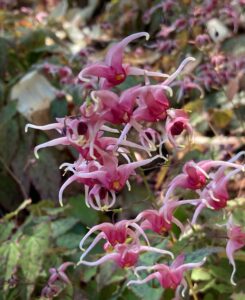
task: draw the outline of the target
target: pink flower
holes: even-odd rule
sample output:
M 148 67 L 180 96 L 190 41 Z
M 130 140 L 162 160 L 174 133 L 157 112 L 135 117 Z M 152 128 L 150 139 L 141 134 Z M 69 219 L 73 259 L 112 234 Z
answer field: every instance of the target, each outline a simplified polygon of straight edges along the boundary
M 83 246 L 85 242 L 93 233 L 97 231 L 101 231 L 96 237 L 92 243 L 83 254 L 81 258 L 84 258 L 101 239 L 107 240 L 104 246 L 107 251 L 108 247 L 113 249 L 117 244 L 124 244 L 128 238 L 133 238 L 131 239 L 137 243 L 141 234 L 149 245 L 148 239 L 141 227 L 133 220 L 122 220 L 115 224 L 109 223 L 103 223 L 95 226 L 91 228 L 88 232 L 83 238 L 80 243 L 81 250 L 83 250 Z
M 92 97 L 100 103 L 101 107 L 101 111 L 100 113 L 104 111 L 104 115 L 103 118 L 108 122 L 115 124 L 119 124 L 128 123 L 132 115 L 134 106 L 135 106 L 136 98 L 134 91 L 135 91 L 137 87 L 132 88 L 128 89 L 123 92 L 120 97 L 112 91 L 106 90 L 100 90 L 92 92 Z
M 156 72 L 149 72 L 145 70 L 134 67 L 132 67 L 127 64 L 123 64 L 123 51 L 126 46 L 132 41 L 138 38 L 142 37 L 146 37 L 147 41 L 149 38 L 149 34 L 146 32 L 139 32 L 131 35 L 127 37 L 120 42 L 111 47 L 106 55 L 105 62 L 95 63 L 88 66 L 83 69 L 79 74 L 79 79 L 84 81 L 88 81 L 88 77 L 96 77 L 100 78 L 100 89 L 107 89 L 117 85 L 121 83 L 125 80 L 128 75 L 143 75 L 154 76 L 167 77 L 164 74 Z
M 83 254 L 78 264 L 83 264 L 89 266 L 95 266 L 99 265 L 108 261 L 114 261 L 118 266 L 122 268 L 126 268 L 135 266 L 138 261 L 138 260 L 140 253 L 147 251 L 149 252 L 153 252 L 165 255 L 169 255 L 173 258 L 173 254 L 169 251 L 156 248 L 148 246 L 140 245 L 138 241 L 137 241 L 130 244 L 116 244 L 114 247 L 112 252 L 108 254 L 106 254 L 96 261 L 92 262 L 87 261 L 83 260 L 83 259 L 85 255 Z
M 154 279 L 157 279 L 163 288 L 168 288 L 176 290 L 181 284 L 187 289 L 187 284 L 184 278 L 184 272 L 188 270 L 202 266 L 206 262 L 206 258 L 200 262 L 196 263 L 190 263 L 184 264 L 185 255 L 181 254 L 174 260 L 170 266 L 163 264 L 157 264 L 153 266 L 141 266 L 135 268 L 135 274 L 138 275 L 138 272 L 144 270 L 154 271 L 155 272 L 149 275 L 143 280 L 133 280 L 129 281 L 127 285 L 135 284 L 138 285 L 146 283 Z M 182 293 L 183 294 L 184 290 Z
M 169 102 L 163 90 L 168 86 L 160 85 L 146 85 L 146 86 L 138 88 L 135 92 L 137 98 L 137 102 L 138 106 L 133 113 L 133 118 L 137 121 L 158 122 L 156 121 L 165 120 L 167 115 L 167 111 L 169 107 Z
M 41 295 L 44 297 L 51 298 L 58 294 L 60 291 L 60 287 L 56 285 L 59 280 L 65 284 L 71 284 L 70 280 L 69 279 L 65 273 L 66 269 L 70 266 L 74 266 L 75 264 L 72 262 L 64 262 L 58 269 L 54 268 L 50 268 L 49 271 L 51 275 L 46 286 L 42 289 Z
M 118 165 L 118 161 L 116 157 L 110 157 L 110 155 L 104 155 L 103 158 L 103 165 L 95 161 L 93 166 L 91 161 L 89 164 L 82 162 L 81 166 L 80 168 L 79 161 L 75 168 L 76 169 L 68 169 L 74 173 L 62 186 L 59 192 L 59 201 L 62 206 L 62 197 L 64 189 L 74 181 L 82 183 L 90 187 L 94 186 L 94 184 L 99 184 L 98 187 L 102 187 L 110 193 L 111 193 L 113 199 L 109 206 L 105 205 L 104 210 L 114 205 L 115 201 L 115 193 L 121 191 L 127 183 L 130 176 L 135 174 L 135 169 L 141 167 L 150 163 L 158 158 L 166 159 L 160 155 L 144 160 L 125 164 L 121 165 Z M 97 205 L 97 209 L 101 210 L 104 206 L 100 198 L 100 188 L 97 191 L 97 198 L 96 196 Z M 89 197 L 89 188 L 88 190 L 85 185 L 85 194 L 86 202 L 88 206 L 93 205 L 93 209 L 95 206 L 93 204 L 91 205 L 91 197 Z M 90 164 L 93 169 L 89 169 Z
M 209 46 L 210 48 L 211 42 L 210 38 L 208 34 L 201 34 L 197 35 L 194 42 L 189 42 L 195 44 L 195 46 L 201 50 L 204 50 L 208 48 Z
M 227 185 L 229 180 L 235 175 L 241 172 L 244 172 L 244 165 L 237 164 L 233 163 L 236 159 L 243 155 L 244 155 L 244 150 L 236 155 L 227 162 L 219 162 L 221 161 L 213 162 L 207 162 L 206 168 L 208 164 L 210 168 L 211 166 L 215 167 L 215 163 L 221 167 L 214 173 L 209 175 L 211 180 L 202 191 L 198 192 L 200 196 L 199 202 L 196 209 L 192 219 L 192 224 L 196 223 L 197 218 L 202 210 L 207 207 L 213 210 L 219 210 L 226 207 L 229 197 Z M 234 168 L 234 170 L 229 172 L 225 175 L 225 168 L 230 167 Z
M 207 173 L 206 172 L 206 168 L 201 167 L 204 165 L 209 161 L 202 161 L 198 163 L 196 163 L 193 161 L 189 161 L 184 165 L 183 169 L 183 173 L 178 175 L 170 182 L 169 187 L 164 197 L 165 201 L 169 201 L 168 200 L 173 191 L 175 191 L 177 187 L 186 189 L 186 188 L 190 189 L 195 190 L 203 188 L 206 184 L 207 180 L 209 177 Z
M 48 282 L 49 284 L 53 284 L 55 281 L 60 280 L 67 284 L 70 284 L 70 281 L 65 273 L 66 270 L 69 266 L 76 265 L 72 262 L 64 262 L 58 269 L 52 268 L 50 268 L 49 271 L 51 275 Z
M 236 285 L 234 281 L 234 276 L 236 271 L 236 267 L 233 255 L 234 255 L 234 252 L 244 247 L 245 245 L 245 233 L 242 228 L 241 226 L 238 226 L 233 223 L 232 217 L 231 215 L 227 223 L 227 230 L 228 240 L 226 248 L 226 253 L 230 263 L 233 267 L 233 271 L 231 277 L 231 284 Z
M 236 160 L 245 154 L 245 152 L 241 151 L 236 155 L 232 158 L 227 161 L 218 161 L 206 160 L 196 163 L 192 161 L 186 163 L 183 168 L 183 173 L 174 178 L 170 183 L 167 191 L 164 198 L 164 203 L 173 202 L 169 200 L 172 194 L 178 187 L 180 188 L 196 190 L 200 197 L 199 199 L 183 200 L 190 203 L 196 206 L 196 209 L 192 219 L 192 225 L 196 222 L 197 218 L 202 210 L 207 207 L 213 210 L 219 210 L 225 207 L 229 198 L 227 187 L 228 182 L 230 178 L 242 171 L 244 171 L 244 165 L 239 164 L 235 163 Z M 235 170 L 228 172 L 225 176 L 225 170 L 228 168 L 232 168 Z M 218 168 L 215 172 L 211 173 L 210 170 L 213 168 Z
M 183 233 L 184 227 L 180 221 L 173 216 L 174 212 L 176 208 L 182 205 L 189 204 L 195 205 L 196 203 L 192 200 L 184 200 L 180 201 L 172 200 L 170 201 L 165 201 L 162 207 L 158 210 L 146 210 L 142 212 L 136 217 L 134 221 L 137 222 L 141 222 L 140 227 L 144 230 L 148 229 L 153 231 L 161 235 L 166 233 L 171 230 L 172 226 L 173 223 L 177 225 Z
M 154 210 L 145 210 L 139 214 L 135 220 L 137 222 L 141 221 L 141 223 L 140 225 L 143 230 L 149 229 L 157 233 L 157 234 L 161 234 L 161 235 L 166 233 L 170 230 L 172 226 L 171 222 L 166 221 L 163 215 L 160 211 Z
M 185 130 L 189 133 L 189 134 L 191 138 L 193 134 L 193 130 L 189 122 L 189 119 L 187 114 L 184 110 L 178 109 L 172 109 L 168 110 L 168 116 L 166 121 L 165 128 L 166 134 L 170 142 L 173 146 L 177 147 L 177 144 L 175 140 L 175 137 L 179 135 Z
M 73 117 L 57 118 L 57 123 L 41 126 L 30 124 L 26 124 L 25 130 L 27 133 L 28 128 L 32 128 L 46 131 L 54 129 L 63 137 L 60 137 L 55 139 L 39 145 L 34 148 L 34 153 L 37 159 L 38 157 L 38 151 L 43 148 L 56 146 L 59 145 L 70 145 L 73 147 L 82 155 L 87 159 L 95 158 L 94 151 L 94 147 L 99 145 L 98 136 L 99 131 L 103 132 L 104 130 L 115 133 L 119 131 L 104 125 L 105 121 L 102 117 L 100 118 L 96 112 L 90 111 L 91 115 L 90 118 L 86 116 L 77 116 Z M 83 110 L 83 114 L 88 114 L 88 108 L 86 111 L 84 105 L 81 109 Z

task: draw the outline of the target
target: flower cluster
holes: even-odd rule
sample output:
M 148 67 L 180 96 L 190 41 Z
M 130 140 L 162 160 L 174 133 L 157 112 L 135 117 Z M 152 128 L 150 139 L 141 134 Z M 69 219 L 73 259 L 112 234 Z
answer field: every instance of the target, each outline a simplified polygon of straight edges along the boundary
M 84 68 L 79 75 L 80 79 L 87 81 L 90 76 L 94 86 L 99 88 L 92 91 L 80 109 L 80 114 L 76 116 L 59 118 L 56 123 L 43 126 L 38 126 L 30 124 L 26 124 L 26 131 L 29 127 L 42 130 L 57 130 L 61 137 L 35 147 L 34 152 L 38 159 L 38 149 L 59 145 L 70 145 L 78 151 L 80 157 L 73 163 L 63 163 L 60 168 L 65 168 L 65 172 L 71 172 L 72 176 L 64 183 L 59 192 L 59 200 L 62 205 L 63 190 L 70 184 L 75 181 L 84 185 L 85 189 L 85 199 L 87 206 L 99 210 L 106 210 L 114 205 L 116 200 L 116 193 L 122 190 L 127 184 L 130 188 L 129 180 L 130 176 L 135 174 L 136 169 L 146 165 L 159 158 L 167 159 L 160 154 L 144 160 L 131 162 L 129 155 L 130 148 L 141 150 L 151 156 L 151 152 L 156 151 L 157 143 L 161 144 L 163 139 L 160 134 L 153 129 L 143 127 L 143 122 L 156 122 L 165 121 L 163 133 L 164 138 L 177 147 L 176 137 L 186 130 L 192 136 L 192 130 L 186 111 L 171 108 L 165 91 L 172 93 L 170 85 L 189 61 L 194 61 L 192 57 L 186 58 L 171 76 L 157 72 L 152 72 L 123 64 L 123 49 L 130 42 L 139 37 L 149 37 L 146 32 L 131 35 L 109 49 L 105 62 L 92 64 Z M 146 83 L 129 88 L 118 94 L 110 89 L 124 81 L 128 75 L 144 75 Z M 139 144 L 127 140 L 127 135 L 132 128 L 138 133 Z M 150 84 L 148 76 L 168 77 L 164 82 L 154 85 Z M 111 137 L 107 133 L 119 133 L 119 130 L 111 126 L 124 126 L 118 137 Z M 125 158 L 126 163 L 121 164 L 119 155 Z
M 203 94 L 202 89 L 188 77 L 184 79 L 184 84 L 175 79 L 189 62 L 194 61 L 192 57 L 185 58 L 173 75 L 163 74 L 142 69 L 123 63 L 123 50 L 131 42 L 141 37 L 150 38 L 147 32 L 141 32 L 129 36 L 110 48 L 106 56 L 105 61 L 91 64 L 84 68 L 79 75 L 80 81 L 88 83 L 93 89 L 80 107 L 80 115 L 58 118 L 56 123 L 43 126 L 27 124 L 26 131 L 30 128 L 45 130 L 56 130 L 60 137 L 42 144 L 35 147 L 34 152 L 37 159 L 39 149 L 60 145 L 70 146 L 77 150 L 78 154 L 77 160 L 73 163 L 64 163 L 59 167 L 64 169 L 65 173 L 70 172 L 71 176 L 64 182 L 59 192 L 59 201 L 63 206 L 63 193 L 67 186 L 74 182 L 81 184 L 84 188 L 86 205 L 96 210 L 109 210 L 115 205 L 117 194 L 126 186 L 130 189 L 130 182 L 131 176 L 135 175 L 137 169 L 147 165 L 159 159 L 168 160 L 161 154 L 161 144 L 167 141 L 176 149 L 180 146 L 177 137 L 186 131 L 191 139 L 193 130 L 189 122 L 188 114 L 184 110 L 171 108 L 167 93 L 172 96 L 172 86 L 178 86 L 182 88 L 179 97 L 181 99 L 186 89 L 197 89 Z M 84 252 L 81 257 L 79 263 L 89 266 L 96 266 L 110 260 L 114 261 L 121 268 L 133 267 L 138 278 L 138 271 L 147 270 L 154 272 L 143 279 L 132 280 L 127 284 L 142 284 L 156 278 L 162 287 L 175 289 L 177 298 L 181 286 L 187 287 L 183 272 L 203 265 L 205 259 L 197 263 L 185 263 L 185 254 L 180 254 L 170 265 L 162 263 L 151 266 L 137 266 L 140 254 L 146 251 L 169 255 L 174 258 L 172 253 L 168 250 L 150 246 L 147 231 L 152 231 L 160 235 L 164 235 L 169 232 L 175 223 L 184 234 L 185 226 L 174 215 L 175 209 L 181 205 L 193 205 L 195 209 L 192 220 L 192 224 L 196 223 L 197 218 L 205 207 L 215 210 L 219 210 L 226 207 L 229 197 L 227 185 L 230 179 L 240 172 L 244 172 L 244 166 L 236 162 L 245 152 L 241 152 L 234 157 L 227 161 L 204 160 L 199 162 L 189 161 L 183 166 L 183 172 L 177 176 L 171 181 L 158 209 L 151 209 L 140 212 L 133 220 L 122 220 L 114 224 L 110 223 L 103 223 L 92 227 L 80 242 L 80 247 Z M 244 235 L 239 227 L 233 226 L 231 222 L 227 224 L 229 241 L 227 245 L 227 255 L 234 268 L 232 279 L 235 271 L 233 252 L 244 245 Z M 142 76 L 145 82 L 129 88 L 119 93 L 116 87 L 125 81 L 129 75 Z M 172 196 L 177 188 L 194 190 L 199 196 L 195 199 L 177 200 Z M 103 246 L 104 255 L 96 261 L 88 261 L 84 258 L 102 240 L 106 241 Z M 58 279 L 69 282 L 63 272 L 51 270 L 51 278 L 48 286 L 43 293 L 52 293 L 52 284 Z M 140 151 L 148 158 L 137 161 L 133 161 L 130 154 L 131 148 Z M 163 128 L 162 133 L 147 127 L 148 122 L 152 124 L 158 123 Z M 95 232 L 99 232 L 89 246 L 84 250 L 85 241 Z M 149 77 L 167 77 L 163 82 L 152 84 Z M 132 142 L 127 138 L 132 130 L 136 133 L 138 142 Z M 173 25 L 175 31 L 185 25 L 186 21 L 182 20 Z M 71 73 L 64 69 L 59 69 L 59 74 L 63 72 L 69 77 Z M 153 153 L 160 147 L 160 154 Z
M 51 298 L 56 295 L 61 291 L 61 287 L 60 284 L 66 284 L 64 285 L 71 284 L 71 283 L 68 277 L 65 273 L 66 269 L 70 266 L 74 266 L 74 263 L 72 262 L 64 262 L 60 267 L 56 269 L 54 268 L 50 268 L 49 273 L 50 273 L 50 277 L 47 284 L 42 290 L 42 296 L 46 298 Z

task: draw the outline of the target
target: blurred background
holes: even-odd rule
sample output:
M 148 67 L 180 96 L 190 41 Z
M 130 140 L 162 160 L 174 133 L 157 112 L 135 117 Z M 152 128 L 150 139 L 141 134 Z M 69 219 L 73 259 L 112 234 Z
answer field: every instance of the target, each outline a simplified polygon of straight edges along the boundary
M 59 266 L 65 261 L 77 262 L 81 254 L 78 245 L 87 228 L 100 222 L 133 217 L 141 210 L 151 207 L 150 198 L 165 190 L 168 183 L 179 172 L 186 161 L 192 159 L 227 159 L 244 149 L 245 109 L 245 2 L 241 0 L 226 1 L 216 0 L 193 1 L 189 0 L 163 1 L 134 0 L 110 1 L 88 0 L 72 1 L 64 0 L 22 1 L 0 0 L 0 219 L 0 255 L 1 259 L 0 274 L 0 299 L 40 299 L 41 291 L 49 277 L 49 268 Z M 148 31 L 151 36 L 150 41 L 138 40 L 125 49 L 125 62 L 141 67 L 166 73 L 172 73 L 187 55 L 195 56 L 196 60 L 178 79 L 173 87 L 175 96 L 170 99 L 172 107 L 185 109 L 190 112 L 191 123 L 195 130 L 194 143 L 174 155 L 171 145 L 165 145 L 162 151 L 170 157 L 168 165 L 154 165 L 142 171 L 146 180 L 136 177 L 132 184 L 132 191 L 123 190 L 118 196 L 118 205 L 112 212 L 102 213 L 88 209 L 84 202 L 83 187 L 75 183 L 65 191 L 65 207 L 60 207 L 58 203 L 58 190 L 66 178 L 59 169 L 62 162 L 73 162 L 77 155 L 74 149 L 60 146 L 41 150 L 39 159 L 34 158 L 33 149 L 36 145 L 56 137 L 55 132 L 43 132 L 30 129 L 26 134 L 24 130 L 26 122 L 41 125 L 55 122 L 56 118 L 75 115 L 91 90 L 76 77 L 81 69 L 89 63 L 103 60 L 110 45 L 128 35 L 140 31 Z M 127 288 L 124 281 L 131 275 L 109 263 L 97 269 L 85 267 L 69 268 L 68 272 L 72 285 L 61 285 L 54 297 L 61 300 L 69 299 L 148 300 L 172 299 L 172 292 L 161 288 L 157 285 Z M 244 282 L 245 259 L 244 252 L 239 252 L 238 258 L 237 287 L 232 287 L 229 282 L 230 267 L 224 253 L 214 254 L 212 266 L 199 272 L 193 272 L 190 279 L 196 287 L 199 300 L 225 299 L 240 300 L 245 299 Z M 198 233 L 175 244 L 176 251 L 184 249 L 202 256 L 198 249 L 205 249 L 205 244 L 216 247 L 225 245 L 225 241 L 215 239 L 210 227 L 217 220 L 210 212 L 205 212 L 201 218 L 208 223 L 201 233 L 205 235 L 205 243 Z M 229 208 L 239 221 L 244 221 L 245 191 L 245 179 L 241 176 L 229 186 L 231 199 Z M 141 82 L 142 78 L 130 77 L 118 87 L 117 92 Z M 191 217 L 191 210 L 184 208 L 177 211 L 178 218 L 184 221 Z M 179 233 L 176 227 L 172 233 L 178 237 Z M 146 255 L 142 261 L 153 259 Z M 157 124 L 155 129 L 160 129 L 161 124 Z M 185 196 L 193 196 L 187 192 Z

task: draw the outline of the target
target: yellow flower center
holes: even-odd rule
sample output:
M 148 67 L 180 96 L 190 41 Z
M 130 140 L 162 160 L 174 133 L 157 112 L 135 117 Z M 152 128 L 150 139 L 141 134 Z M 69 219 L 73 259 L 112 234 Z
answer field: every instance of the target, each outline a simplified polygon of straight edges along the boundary
M 120 182 L 118 181 L 114 181 L 112 186 L 114 190 L 119 190 L 121 187 Z
M 115 75 L 115 79 L 116 81 L 120 81 L 124 79 L 125 75 L 122 73 L 121 74 L 117 74 Z

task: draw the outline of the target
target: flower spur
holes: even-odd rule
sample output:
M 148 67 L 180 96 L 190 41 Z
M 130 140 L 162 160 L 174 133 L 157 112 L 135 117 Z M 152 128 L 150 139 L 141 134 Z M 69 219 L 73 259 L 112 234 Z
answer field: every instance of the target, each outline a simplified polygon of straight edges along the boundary
M 121 41 L 112 46 L 109 50 L 107 54 L 104 62 L 100 62 L 92 64 L 86 67 L 80 72 L 78 76 L 80 80 L 85 81 L 91 81 L 87 78 L 96 77 L 101 78 L 99 83 L 100 89 L 107 89 L 115 86 L 121 83 L 125 80 L 128 75 L 144 75 L 145 73 L 149 76 L 153 76 L 168 77 L 168 75 L 157 72 L 150 72 L 146 70 L 131 66 L 127 64 L 123 64 L 123 51 L 126 46 L 132 41 L 141 37 L 144 37 L 148 40 L 150 36 L 147 32 L 139 32 L 131 35 L 125 38 Z
M 140 281 L 140 279 L 136 280 L 132 280 L 127 283 L 128 286 L 132 284 L 140 285 L 148 282 L 154 279 L 157 279 L 163 288 L 169 288 L 175 290 L 177 295 L 179 286 L 183 285 L 184 289 L 182 292 L 182 296 L 184 296 L 184 293 L 187 288 L 187 283 L 184 278 L 184 272 L 191 269 L 197 268 L 201 266 L 206 262 L 206 257 L 201 261 L 197 263 L 184 263 L 185 255 L 181 254 L 174 260 L 170 266 L 165 264 L 157 264 L 153 266 L 140 266 L 135 268 L 135 273 L 137 277 L 139 277 L 138 272 L 141 271 L 155 271 L 149 275 Z

